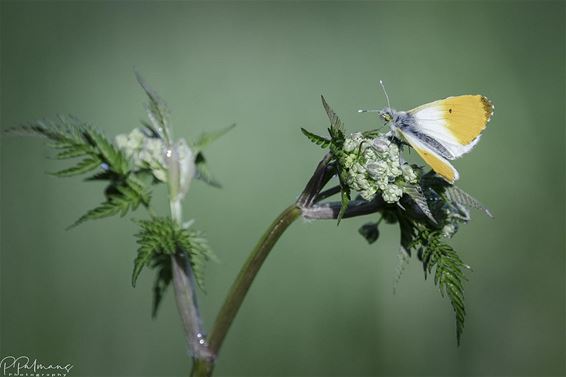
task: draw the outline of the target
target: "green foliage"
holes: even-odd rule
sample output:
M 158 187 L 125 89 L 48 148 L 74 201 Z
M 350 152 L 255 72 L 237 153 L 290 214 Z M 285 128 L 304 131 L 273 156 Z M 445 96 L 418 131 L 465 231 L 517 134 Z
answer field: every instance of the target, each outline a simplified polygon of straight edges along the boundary
M 398 251 L 398 263 L 395 270 L 395 275 L 393 285 L 393 292 L 395 295 L 396 291 L 396 290 L 404 271 L 405 271 L 407 265 L 408 265 L 410 258 L 410 254 L 402 247 L 400 247 Z
M 196 169 L 195 178 L 215 188 L 221 188 L 222 186 L 218 180 L 210 173 L 207 162 L 202 150 L 221 137 L 234 128 L 237 125 L 233 124 L 232 125 L 216 131 L 202 133 L 197 140 L 192 146 L 193 152 L 196 153 L 195 160 L 195 165 Z
M 344 136 L 344 128 L 342 122 L 336 114 L 331 108 L 328 104 L 323 96 L 321 96 L 322 103 L 331 124 L 330 133 L 333 138 L 340 135 Z
M 196 171 L 195 178 L 202 181 L 211 186 L 217 188 L 221 188 L 222 186 L 219 181 L 218 181 L 213 177 L 208 168 L 207 162 L 202 152 L 198 152 L 195 159 L 195 163 Z
M 310 132 L 303 128 L 301 128 L 302 133 L 312 142 L 317 145 L 318 145 L 322 148 L 326 148 L 331 144 L 331 140 L 327 139 L 323 137 Z
M 193 147 L 196 151 L 200 151 L 221 137 L 234 128 L 237 124 L 232 124 L 220 130 L 209 132 L 205 132 L 201 134 L 197 140 L 193 145 Z
M 172 274 L 171 257 L 164 254 L 154 255 L 151 267 L 158 271 L 155 279 L 153 288 L 154 296 L 152 311 L 152 317 L 155 318 L 158 310 L 168 286 L 172 283 Z
M 128 162 L 124 155 L 97 130 L 85 123 L 71 116 L 60 116 L 55 120 L 41 120 L 10 129 L 8 132 L 13 133 L 42 136 L 49 140 L 49 145 L 58 151 L 56 158 L 60 159 L 83 158 L 76 165 L 53 174 L 57 176 L 70 176 L 79 175 L 97 169 L 106 170 L 118 175 L 125 175 L 129 169 Z
M 136 79 L 145 92 L 148 97 L 149 102 L 146 106 L 147 113 L 150 120 L 151 124 L 145 123 L 143 124 L 153 133 L 166 141 L 170 141 L 169 128 L 169 120 L 170 112 L 164 100 L 151 88 L 140 74 L 136 71 Z
M 419 258 L 422 262 L 425 273 L 425 278 L 434 272 L 434 282 L 438 286 L 443 297 L 447 295 L 449 298 L 456 316 L 457 341 L 459 345 L 464 326 L 465 314 L 463 281 L 466 280 L 463 270 L 470 267 L 465 265 L 452 247 L 442 241 L 442 233 L 435 231 L 421 230 L 413 245 L 418 251 Z
M 150 194 L 144 185 L 131 174 L 128 160 L 121 150 L 116 147 L 101 133 L 92 127 L 70 116 L 61 116 L 52 121 L 42 120 L 9 130 L 16 133 L 42 136 L 48 139 L 51 147 L 57 150 L 56 158 L 61 160 L 66 159 L 81 159 L 70 167 L 51 174 L 60 177 L 68 177 L 93 172 L 95 173 L 86 180 L 109 181 L 106 190 L 106 200 L 97 207 L 89 211 L 72 224 L 69 229 L 86 221 L 117 215 L 124 216 L 128 211 L 137 209 L 140 205 L 149 206 Z
M 432 275 L 443 297 L 448 296 L 455 314 L 457 341 L 459 345 L 463 333 L 465 317 L 464 290 L 463 284 L 466 279 L 464 271 L 469 268 L 461 259 L 453 248 L 443 240 L 456 234 L 460 224 L 469 221 L 470 217 L 467 208 L 479 208 L 489 215 L 489 211 L 478 201 L 461 189 L 449 183 L 431 171 L 425 174 L 419 173 L 419 185 L 404 185 L 404 200 L 395 206 L 384 206 L 380 211 L 385 222 L 391 224 L 398 222 L 400 230 L 400 241 L 399 262 L 394 283 L 395 288 L 412 252 L 416 252 L 419 259 L 422 263 L 426 278 Z M 369 241 L 368 237 L 374 229 L 374 223 L 369 223 L 360 229 L 360 233 Z
M 138 253 L 135 259 L 131 285 L 135 286 L 138 278 L 144 267 L 152 267 L 158 271 L 156 280 L 154 284 L 154 304 L 153 313 L 155 314 L 165 291 L 171 281 L 170 257 L 176 253 L 183 253 L 187 255 L 193 271 L 197 285 L 204 291 L 204 273 L 207 260 L 216 259 L 207 241 L 200 232 L 181 227 L 169 217 L 155 217 L 149 220 L 143 220 L 137 221 L 140 229 L 136 235 L 138 246 Z

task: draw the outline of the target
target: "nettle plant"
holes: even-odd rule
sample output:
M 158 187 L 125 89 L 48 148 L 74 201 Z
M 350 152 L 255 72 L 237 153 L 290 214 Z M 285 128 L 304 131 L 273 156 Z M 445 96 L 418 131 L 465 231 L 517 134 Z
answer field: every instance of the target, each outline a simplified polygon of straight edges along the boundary
M 396 282 L 411 256 L 415 255 L 422 264 L 425 278 L 431 275 L 443 296 L 447 296 L 455 312 L 457 342 L 461 339 L 465 315 L 463 283 L 467 266 L 447 242 L 470 217 L 470 209 L 477 208 L 492 216 L 481 203 L 461 189 L 421 166 L 407 163 L 403 158 L 403 152 L 409 147 L 390 132 L 382 133 L 376 130 L 347 134 L 339 118 L 322 97 L 323 106 L 330 121 L 329 136 L 324 138 L 302 128 L 303 135 L 327 151 L 296 201 L 283 211 L 268 228 L 249 255 L 228 293 L 208 336 L 205 330 L 197 302 L 197 287 L 204 288 L 204 268 L 207 261 L 216 259 L 206 239 L 193 225 L 193 220 L 183 222 L 181 206 L 193 179 L 199 179 L 215 187 L 220 187 L 207 168 L 203 149 L 230 130 L 234 125 L 218 131 L 203 134 L 193 143 L 187 143 L 184 139 L 174 140 L 169 122 L 169 111 L 164 101 L 138 74 L 138 80 L 148 97 L 147 112 L 149 120 L 127 134 L 116 136 L 113 142 L 94 128 L 72 117 L 61 117 L 52 121 L 37 121 L 10 130 L 14 132 L 44 136 L 57 152 L 55 157 L 59 159 L 79 159 L 72 167 L 54 173 L 58 178 L 89 174 L 86 181 L 103 181 L 107 183 L 102 203 L 78 219 L 70 228 L 87 221 L 118 215 L 123 216 L 141 206 L 147 210 L 147 219 L 134 219 L 139 228 L 136 235 L 138 246 L 132 277 L 133 286 L 145 266 L 155 269 L 153 317 L 169 285 L 173 285 L 175 297 L 192 363 L 191 376 L 208 376 L 212 374 L 223 341 L 256 275 L 279 238 L 291 223 L 300 217 L 312 220 L 334 219 L 339 224 L 342 219 L 373 214 L 375 220 L 362 226 L 358 232 L 371 244 L 379 238 L 381 223 L 398 224 L 400 231 L 399 265 Z M 159 215 L 151 205 L 151 190 L 159 184 L 167 184 L 171 214 Z M 339 193 L 339 201 L 326 200 Z

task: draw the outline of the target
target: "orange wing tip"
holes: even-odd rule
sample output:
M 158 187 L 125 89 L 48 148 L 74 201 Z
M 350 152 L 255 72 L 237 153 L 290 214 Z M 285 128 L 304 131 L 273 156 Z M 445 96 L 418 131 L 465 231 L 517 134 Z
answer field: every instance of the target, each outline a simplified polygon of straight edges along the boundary
M 413 145 L 413 147 L 417 152 L 430 167 L 439 175 L 448 182 L 452 184 L 459 179 L 459 174 L 457 170 L 446 160 L 430 150 Z
M 482 95 L 481 96 L 481 101 L 486 115 L 487 121 L 488 123 L 494 115 L 494 111 L 495 107 L 491 100 L 490 100 L 486 97 Z

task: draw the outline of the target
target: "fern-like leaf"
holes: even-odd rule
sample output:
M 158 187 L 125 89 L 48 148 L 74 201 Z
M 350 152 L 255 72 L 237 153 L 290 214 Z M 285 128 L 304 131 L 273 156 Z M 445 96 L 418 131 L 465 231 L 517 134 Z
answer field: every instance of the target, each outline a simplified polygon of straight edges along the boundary
M 152 317 L 155 318 L 166 291 L 172 280 L 172 275 L 171 260 L 169 256 L 165 255 L 159 255 L 154 258 L 154 262 L 152 267 L 158 270 L 157 273 L 153 288 L 154 295 L 152 311 Z
M 425 277 L 429 275 L 434 271 L 434 281 L 443 296 L 447 295 L 450 301 L 456 316 L 457 341 L 459 345 L 464 328 L 465 312 L 463 281 L 466 280 L 464 273 L 464 269 L 469 268 L 462 261 L 453 248 L 449 245 L 441 241 L 441 236 L 440 232 L 433 232 L 429 233 L 425 231 L 423 239 L 421 244 L 422 250 L 421 258 L 425 272 Z
M 312 142 L 317 145 L 318 145 L 322 148 L 325 148 L 329 146 L 331 142 L 332 141 L 323 137 L 310 132 L 303 128 L 301 128 L 302 133 Z
M 205 269 L 206 263 L 210 260 L 217 260 L 216 256 L 201 232 L 191 230 L 187 229 L 183 229 L 183 231 L 180 235 L 179 240 L 179 246 L 188 256 L 195 278 L 197 284 L 201 290 L 205 291 Z
M 68 177 L 83 174 L 98 168 L 101 167 L 102 161 L 96 157 L 89 157 L 84 159 L 74 166 L 51 174 L 58 177 Z
M 404 247 L 400 247 L 398 253 L 398 263 L 395 270 L 395 275 L 393 285 L 393 293 L 395 294 L 402 275 L 410 259 L 410 255 Z
M 321 96 L 323 106 L 325 110 L 330 121 L 331 126 L 327 129 L 331 137 L 331 151 L 336 158 L 339 158 L 341 153 L 343 153 L 342 149 L 345 139 L 344 127 L 341 121 L 334 111 L 330 107 L 323 96 Z
M 142 76 L 137 72 L 135 72 L 136 78 L 138 82 L 145 92 L 149 99 L 149 103 L 147 105 L 147 111 L 151 124 L 150 129 L 158 134 L 163 139 L 168 139 L 169 110 L 166 104 L 158 94 L 150 87 Z
M 342 122 L 326 101 L 324 97 L 324 96 L 321 95 L 321 99 L 326 113 L 330 121 L 331 127 L 331 133 L 334 138 L 334 133 L 343 135 L 344 129 Z
M 181 227 L 168 217 L 156 217 L 149 220 L 142 220 L 137 222 L 141 230 L 136 234 L 138 246 L 138 255 L 134 263 L 134 269 L 132 277 L 133 286 L 144 266 L 152 265 L 152 267 L 159 268 L 160 271 L 164 269 L 164 256 L 168 258 L 176 253 L 185 253 L 188 257 L 198 286 L 204 290 L 204 274 L 206 262 L 216 258 L 202 233 Z M 167 276 L 171 272 L 167 270 L 162 272 L 163 276 L 158 276 L 154 289 L 155 298 L 154 313 L 163 293 L 170 280 Z

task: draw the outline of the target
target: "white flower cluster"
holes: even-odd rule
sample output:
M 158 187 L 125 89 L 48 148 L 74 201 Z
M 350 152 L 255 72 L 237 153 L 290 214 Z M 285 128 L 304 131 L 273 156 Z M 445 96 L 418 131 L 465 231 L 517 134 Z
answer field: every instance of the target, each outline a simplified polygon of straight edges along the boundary
M 344 154 L 340 161 L 341 166 L 346 169 L 348 175 L 347 182 L 350 188 L 359 192 L 362 197 L 367 200 L 372 200 L 379 191 L 387 203 L 395 203 L 403 196 L 403 183 L 417 183 L 417 176 L 409 164 L 401 163 L 398 146 L 382 136 L 374 139 L 364 137 L 361 133 L 354 133 L 345 140 L 343 148 Z
M 121 149 L 137 168 L 150 169 L 155 178 L 163 182 L 167 181 L 167 170 L 165 160 L 165 146 L 162 140 L 146 136 L 140 129 L 136 128 L 128 134 L 123 134 L 116 136 L 115 141 L 118 148 Z

